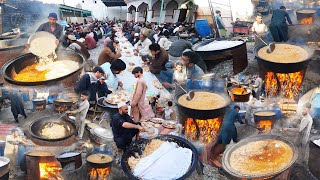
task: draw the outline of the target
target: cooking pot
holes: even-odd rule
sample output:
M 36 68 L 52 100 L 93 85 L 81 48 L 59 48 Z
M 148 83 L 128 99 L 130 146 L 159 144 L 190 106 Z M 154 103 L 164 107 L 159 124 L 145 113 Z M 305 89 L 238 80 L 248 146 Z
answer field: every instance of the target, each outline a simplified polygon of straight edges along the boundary
M 251 92 L 249 92 L 249 91 L 245 89 L 240 87 L 235 87 L 237 88 L 232 88 L 231 91 L 231 98 L 233 102 L 248 102 L 250 98 Z M 237 90 L 242 90 L 242 93 L 240 94 L 233 92 Z
M 254 115 L 254 119 L 255 121 L 264 120 L 270 120 L 274 121 L 275 119 L 275 115 L 276 113 L 272 111 L 257 111 L 259 112 L 255 112 Z M 262 112 L 268 112 L 268 115 L 260 115 L 258 114 Z
M 178 100 L 181 96 L 185 94 L 184 90 L 179 92 L 177 92 L 174 98 L 175 104 L 177 105 L 179 113 L 185 116 L 185 117 L 189 117 L 195 119 L 210 119 L 219 117 L 223 116 L 227 108 L 231 102 L 231 101 L 230 97 L 226 94 L 218 94 L 223 98 L 226 103 L 223 107 L 215 109 L 203 110 L 192 109 L 184 106 L 179 103 Z M 210 92 L 212 91 L 200 90 L 194 90 L 194 92 Z
M 76 133 L 76 126 L 74 123 L 74 122 L 64 119 L 57 119 L 60 117 L 54 118 L 56 117 L 46 116 L 48 117 L 43 117 L 32 122 L 29 126 L 29 132 L 32 137 L 42 140 L 47 141 L 60 141 L 68 138 L 72 136 Z M 55 123 L 61 125 L 63 125 L 66 131 L 65 136 L 61 138 L 52 138 L 52 139 L 42 136 L 41 133 L 42 129 L 47 125 L 51 123 Z
M 0 40 L 0 55 L 1 53 L 0 60 L 0 67 L 2 67 L 5 63 L 11 59 L 16 57 L 20 55 L 23 51 L 25 47 L 23 46 L 26 44 L 27 40 L 26 38 L 17 38 L 19 39 L 4 40 Z
M 292 142 L 281 136 L 274 135 L 268 134 L 262 134 L 264 135 L 260 135 L 252 137 L 247 138 L 242 140 L 236 144 L 227 148 L 227 149 L 224 153 L 222 159 L 222 165 L 224 170 L 229 174 L 235 177 L 243 179 L 261 179 L 273 177 L 281 173 L 291 167 L 297 159 L 298 155 L 298 151 L 294 144 Z M 289 145 L 293 152 L 293 156 L 288 164 L 282 169 L 278 171 L 266 173 L 263 175 L 256 176 L 254 175 L 247 175 L 239 173 L 232 168 L 230 164 L 230 162 L 231 154 L 237 149 L 251 142 L 254 142 L 260 140 L 267 140 L 265 139 L 277 140 L 281 141 Z
M 277 73 L 292 73 L 307 69 L 309 62 L 313 56 L 314 52 L 309 48 L 305 46 L 300 46 L 308 52 L 308 57 L 302 61 L 293 63 L 282 63 L 272 62 L 268 60 L 264 59 L 258 55 L 259 50 L 265 46 L 264 44 L 260 44 L 254 48 L 255 57 L 256 57 L 258 61 L 259 67 L 268 71 L 274 72 Z M 275 43 L 275 45 L 280 44 L 289 44 L 287 43 Z
M 102 154 L 98 153 L 100 154 L 93 154 L 87 157 L 87 162 L 90 167 L 95 168 L 104 168 L 111 167 L 113 162 L 113 160 L 112 156 L 111 156 L 107 154 Z M 93 162 L 89 160 L 88 161 L 89 157 L 93 157 L 94 155 L 95 157 L 103 159 L 103 156 L 107 156 L 111 158 L 112 160 L 109 162 L 102 162 L 104 161 L 98 162 Z
M 75 170 L 81 167 L 82 165 L 82 160 L 81 153 L 77 152 L 69 151 L 71 152 L 66 152 L 62 153 L 57 156 L 56 157 L 57 160 L 61 163 L 62 167 L 63 168 L 72 163 L 74 163 L 74 169 L 75 167 L 74 171 Z
M 0 162 L 2 162 L 4 163 L 1 163 L 0 168 L 0 175 L 2 175 L 6 173 L 9 169 L 10 159 L 6 157 L 1 156 L 0 158 Z
M 198 153 L 194 145 L 192 144 L 187 140 L 181 137 L 172 135 L 163 135 L 155 138 L 153 139 L 159 139 L 165 141 L 174 142 L 176 143 L 181 147 L 190 149 L 192 152 L 192 158 L 190 166 L 187 172 L 181 177 L 176 180 L 183 180 L 190 176 L 194 171 L 198 165 L 199 157 Z M 128 163 L 128 161 L 129 157 L 134 156 L 135 156 L 135 153 L 138 153 L 144 150 L 145 146 L 152 140 L 150 139 L 142 139 L 142 138 L 132 143 L 123 155 L 121 161 L 121 166 L 125 174 L 127 175 L 129 179 L 137 180 L 141 179 L 139 178 L 134 176 L 132 172 Z
M 80 74 L 83 67 L 85 61 L 83 56 L 77 53 L 70 51 L 61 50 L 56 53 L 58 57 L 56 61 L 60 61 L 67 60 L 75 61 L 79 64 L 79 68 L 72 72 L 64 76 L 53 79 L 43 81 L 33 82 L 25 82 L 14 80 L 12 76 L 13 72 L 19 73 L 21 70 L 28 66 L 35 64 L 36 60 L 36 56 L 31 53 L 24 54 L 12 59 L 3 65 L 1 72 L 6 81 L 15 85 L 27 86 L 48 85 L 56 85 L 60 83 L 62 83 L 67 87 L 74 85 L 77 79 Z

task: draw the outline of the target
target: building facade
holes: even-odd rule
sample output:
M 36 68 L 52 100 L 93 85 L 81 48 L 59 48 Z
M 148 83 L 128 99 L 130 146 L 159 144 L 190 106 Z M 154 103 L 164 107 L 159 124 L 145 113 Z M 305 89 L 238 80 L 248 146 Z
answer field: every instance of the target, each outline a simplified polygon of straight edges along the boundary
M 127 21 L 142 22 L 172 23 L 179 22 L 193 22 L 194 20 L 195 14 L 197 10 L 197 5 L 194 4 L 192 0 L 125 0 L 127 7 Z

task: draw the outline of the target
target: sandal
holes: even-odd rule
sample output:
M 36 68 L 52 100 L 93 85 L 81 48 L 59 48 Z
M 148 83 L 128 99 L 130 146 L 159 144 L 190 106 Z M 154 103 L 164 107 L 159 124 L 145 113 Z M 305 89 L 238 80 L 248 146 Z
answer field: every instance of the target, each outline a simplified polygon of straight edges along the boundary
M 208 164 L 213 167 L 218 168 L 218 169 L 222 167 L 217 166 L 213 161 L 214 160 L 209 159 L 209 163 Z

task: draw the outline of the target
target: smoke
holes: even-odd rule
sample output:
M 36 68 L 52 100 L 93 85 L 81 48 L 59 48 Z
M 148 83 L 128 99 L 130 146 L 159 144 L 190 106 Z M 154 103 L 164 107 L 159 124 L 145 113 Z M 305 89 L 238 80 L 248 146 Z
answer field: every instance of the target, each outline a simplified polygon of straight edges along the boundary
M 255 9 L 254 5 L 251 0 L 231 0 L 230 2 L 233 19 L 234 22 L 237 19 L 235 18 L 240 18 L 240 20 L 249 20 L 253 18 Z
M 25 0 L 9 0 L 5 3 L 9 5 L 14 5 L 15 9 L 9 6 L 4 6 L 3 15 L 3 32 L 7 32 L 16 27 L 16 26 L 20 27 L 23 32 L 35 32 L 39 26 L 41 24 L 47 22 L 47 18 L 49 13 L 54 12 L 58 14 L 59 17 L 59 9 L 57 5 L 53 4 L 45 4 L 41 2 L 37 1 Z

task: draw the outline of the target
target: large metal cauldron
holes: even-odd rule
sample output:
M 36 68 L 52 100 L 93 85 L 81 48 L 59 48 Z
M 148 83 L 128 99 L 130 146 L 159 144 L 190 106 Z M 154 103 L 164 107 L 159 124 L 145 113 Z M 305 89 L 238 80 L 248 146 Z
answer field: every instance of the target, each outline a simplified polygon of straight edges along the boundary
M 80 74 L 83 67 L 85 61 L 83 56 L 77 53 L 71 51 L 67 51 L 61 50 L 57 52 L 57 57 L 58 55 L 57 61 L 64 60 L 70 60 L 78 62 L 79 66 L 80 67 L 76 70 L 72 72 L 67 75 L 57 78 L 49 80 L 36 82 L 25 82 L 17 81 L 12 78 L 12 72 L 14 72 L 18 73 L 24 68 L 31 65 L 35 64 L 36 60 L 36 56 L 30 53 L 19 56 L 11 60 L 5 64 L 2 68 L 1 72 L 4 78 L 9 82 L 15 85 L 27 86 L 48 85 L 56 85 L 62 83 L 66 86 L 71 86 L 75 84 L 76 80 Z
M 51 141 L 51 142 L 55 141 L 59 141 L 64 140 L 72 136 L 76 133 L 76 125 L 71 121 L 63 119 L 58 119 L 59 117 L 56 118 L 51 116 L 47 116 L 49 117 L 44 117 L 36 120 L 32 122 L 29 126 L 29 132 L 31 136 L 37 139 L 45 141 Z M 52 138 L 52 139 L 42 136 L 41 132 L 44 127 L 51 123 L 56 123 L 64 126 L 66 133 L 65 131 L 65 136 L 61 138 Z
M 298 155 L 298 151 L 294 144 L 290 141 L 283 137 L 275 135 L 267 134 L 269 135 L 263 134 L 265 135 L 260 135 L 252 137 L 247 138 L 242 140 L 236 144 L 232 146 L 231 146 L 224 152 L 222 160 L 223 169 L 229 174 L 234 177 L 248 179 L 261 179 L 268 178 L 276 176 L 280 174 L 292 166 L 297 159 Z M 278 171 L 267 173 L 261 176 L 248 175 L 242 174 L 239 173 L 234 170 L 233 169 L 230 164 L 231 153 L 240 147 L 249 143 L 252 142 L 260 140 L 265 140 L 263 139 L 268 139 L 279 140 L 285 143 L 290 146 L 293 152 L 293 156 L 291 160 L 287 165 L 286 167 L 279 171 Z
M 183 180 L 190 176 L 194 171 L 196 168 L 198 164 L 199 159 L 197 150 L 196 149 L 190 142 L 185 139 L 181 137 L 170 135 L 164 135 L 157 137 L 154 139 L 159 139 L 165 141 L 173 142 L 177 143 L 180 147 L 189 148 L 192 152 L 192 158 L 190 166 L 188 170 L 182 177 L 178 178 L 178 180 Z M 121 161 L 121 165 L 124 172 L 128 177 L 130 179 L 137 180 L 141 179 L 139 178 L 134 176 L 129 166 L 128 162 L 128 158 L 132 156 L 135 156 L 135 153 L 139 153 L 138 154 L 143 152 L 145 147 L 151 140 L 145 139 L 139 139 L 130 145 L 130 146 L 123 155 Z
M 236 74 L 243 71 L 247 66 L 248 64 L 247 52 L 246 43 L 245 41 L 239 45 L 227 47 L 223 46 L 224 41 L 225 42 L 229 42 L 225 39 L 212 39 L 208 40 L 202 41 L 193 45 L 192 50 L 198 53 L 202 58 L 205 62 L 208 68 L 208 70 L 212 69 L 216 65 L 220 63 L 221 62 L 228 60 L 233 59 L 233 72 Z M 214 41 L 216 41 L 222 44 L 223 48 L 219 49 L 220 50 L 202 51 L 198 50 L 200 46 L 201 47 L 202 47 Z
M 259 50 L 265 46 L 266 45 L 262 44 L 254 48 L 255 57 L 258 59 L 258 63 L 261 68 L 265 70 L 277 73 L 292 73 L 307 69 L 307 67 L 309 62 L 313 56 L 314 51 L 310 49 L 310 48 L 302 46 L 299 47 L 301 47 L 307 51 L 309 55 L 308 56 L 305 60 L 299 62 L 293 63 L 280 63 L 272 62 L 262 58 L 258 55 Z M 277 44 L 289 44 L 287 43 L 277 43 L 275 44 L 277 47 Z M 285 51 L 284 54 L 286 53 Z
M 27 40 L 26 38 L 17 38 L 19 39 L 4 40 L 0 40 L 0 67 L 4 66 L 2 65 L 4 64 L 11 59 L 18 56 L 22 53 L 24 49 L 24 45 L 26 44 Z
M 223 116 L 227 108 L 231 102 L 231 101 L 230 97 L 226 94 L 218 94 L 222 97 L 223 97 L 225 102 L 226 102 L 225 106 L 222 107 L 217 109 L 203 110 L 192 109 L 181 105 L 178 101 L 178 100 L 181 96 L 185 94 L 185 92 L 181 91 L 175 95 L 175 96 L 174 100 L 176 105 L 177 105 L 179 113 L 184 116 L 196 119 L 200 119 L 204 120 L 207 119 L 211 119 Z M 194 90 L 195 92 L 199 91 L 204 92 L 210 92 L 212 91 L 198 90 Z

